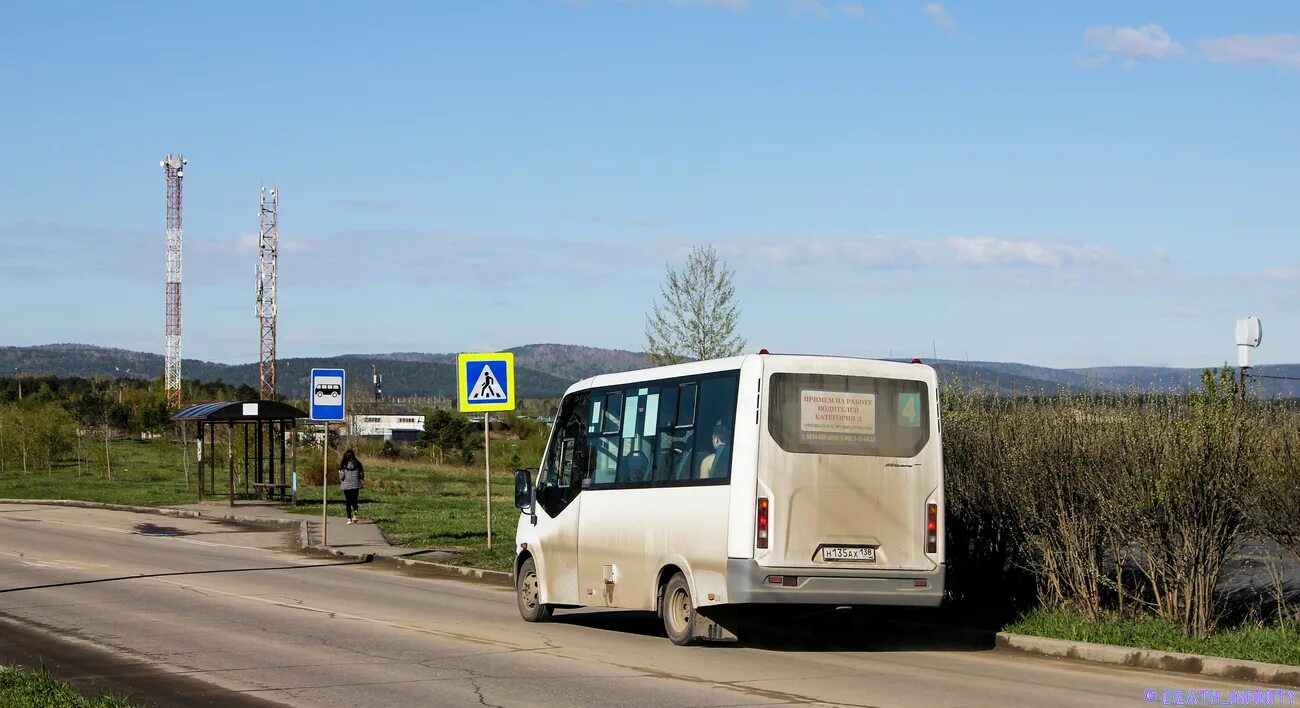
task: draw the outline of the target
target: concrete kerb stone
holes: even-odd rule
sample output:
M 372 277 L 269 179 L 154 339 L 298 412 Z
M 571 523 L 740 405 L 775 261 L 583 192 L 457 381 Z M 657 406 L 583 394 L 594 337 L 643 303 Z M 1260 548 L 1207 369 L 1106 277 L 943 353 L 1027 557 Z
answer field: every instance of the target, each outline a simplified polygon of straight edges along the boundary
M 995 641 L 997 647 L 1040 655 L 1157 670 L 1296 687 L 1300 687 L 1300 667 L 1269 663 L 1091 643 L 1040 637 L 1028 635 L 998 632 Z
M 190 518 L 231 521 L 257 525 L 291 526 L 301 526 L 306 522 L 294 519 L 281 519 L 269 518 L 164 507 L 151 507 L 71 500 L 0 499 L 0 504 L 33 505 L 75 507 L 151 514 L 179 518 Z
M 513 576 L 507 572 L 451 565 L 398 556 L 384 556 L 371 553 L 357 554 L 331 549 L 322 549 L 318 546 L 303 547 L 304 552 L 319 556 L 344 558 L 361 563 L 371 563 L 408 571 L 413 571 L 419 574 L 472 581 L 490 585 L 514 588 Z

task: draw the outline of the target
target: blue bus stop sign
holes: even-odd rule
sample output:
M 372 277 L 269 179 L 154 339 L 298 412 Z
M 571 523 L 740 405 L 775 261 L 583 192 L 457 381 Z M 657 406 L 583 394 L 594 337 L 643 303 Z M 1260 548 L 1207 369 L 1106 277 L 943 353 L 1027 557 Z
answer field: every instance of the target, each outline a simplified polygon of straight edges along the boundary
M 345 420 L 346 375 L 344 369 L 315 369 L 311 370 L 309 397 L 309 412 L 312 420 L 320 422 L 340 422 Z

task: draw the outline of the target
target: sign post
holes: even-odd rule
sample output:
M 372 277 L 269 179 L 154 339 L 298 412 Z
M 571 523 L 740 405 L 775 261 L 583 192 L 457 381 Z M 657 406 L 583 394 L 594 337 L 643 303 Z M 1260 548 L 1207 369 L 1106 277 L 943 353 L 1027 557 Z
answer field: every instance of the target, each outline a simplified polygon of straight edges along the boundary
M 483 412 L 484 440 L 487 540 L 488 549 L 492 548 L 492 534 L 490 452 L 490 412 L 514 410 L 516 406 L 516 394 L 513 353 L 476 353 L 459 355 L 457 369 L 459 410 L 463 412 Z
M 311 369 L 309 397 L 310 405 L 310 416 L 313 421 L 321 423 L 323 432 L 322 479 L 322 548 L 327 547 L 328 470 L 329 430 L 331 422 L 342 422 L 345 418 L 346 374 L 344 369 L 315 369 Z

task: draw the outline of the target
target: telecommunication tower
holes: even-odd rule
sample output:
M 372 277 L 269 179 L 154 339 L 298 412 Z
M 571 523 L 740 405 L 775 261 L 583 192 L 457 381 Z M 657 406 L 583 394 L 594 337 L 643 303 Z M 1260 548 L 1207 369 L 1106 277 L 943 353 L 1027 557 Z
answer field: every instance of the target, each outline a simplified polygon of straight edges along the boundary
M 277 223 L 278 193 L 274 187 L 268 191 L 264 186 L 261 190 L 259 218 L 259 258 L 257 274 L 257 316 L 259 320 L 260 344 L 259 391 L 261 399 L 274 400 L 276 392 L 276 302 L 278 243 L 278 227 Z
M 169 155 L 160 162 L 165 172 L 167 196 L 166 239 L 166 333 L 165 356 L 165 388 L 168 407 L 172 410 L 179 408 L 181 397 L 181 341 L 182 325 L 181 302 L 182 256 L 182 190 L 183 170 L 187 162 L 182 155 Z

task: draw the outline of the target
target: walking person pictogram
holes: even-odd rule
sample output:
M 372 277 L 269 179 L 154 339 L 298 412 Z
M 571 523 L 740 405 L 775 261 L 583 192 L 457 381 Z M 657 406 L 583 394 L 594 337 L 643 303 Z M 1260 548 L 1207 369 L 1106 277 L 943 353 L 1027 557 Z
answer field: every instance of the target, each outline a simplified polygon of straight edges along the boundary
M 505 396 L 495 388 L 495 381 L 489 369 L 485 366 L 482 380 L 482 384 L 476 397 L 481 398 L 500 398 Z

